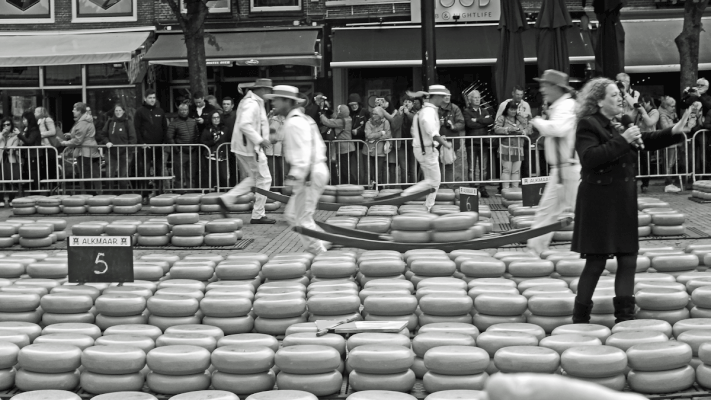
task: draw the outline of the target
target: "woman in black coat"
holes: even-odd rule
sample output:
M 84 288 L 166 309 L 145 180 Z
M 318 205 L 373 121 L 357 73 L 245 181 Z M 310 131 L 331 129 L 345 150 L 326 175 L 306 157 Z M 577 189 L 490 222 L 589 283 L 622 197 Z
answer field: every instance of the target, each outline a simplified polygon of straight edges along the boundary
M 34 114 L 34 111 L 27 111 L 22 114 L 23 129 L 18 135 L 18 139 L 22 142 L 22 146 L 34 146 L 32 147 L 42 146 L 41 141 L 41 134 L 37 119 Z M 28 177 L 34 181 L 29 190 L 39 190 L 40 169 L 37 160 L 39 158 L 46 157 L 48 153 L 40 149 L 29 149 L 21 151 L 22 157 L 29 165 L 21 169 L 30 175 Z
M 576 149 L 581 162 L 581 181 L 576 203 L 574 231 L 571 250 L 581 253 L 581 257 L 586 258 L 586 263 L 580 279 L 574 308 L 573 323 L 588 323 L 593 305 L 592 295 L 608 258 L 615 256 L 617 260 L 614 303 L 616 322 L 634 319 L 635 302 L 633 293 L 637 253 L 639 248 L 636 180 L 639 140 L 643 141 L 645 151 L 654 151 L 683 141 L 683 124 L 689 113 L 673 127 L 658 131 L 641 133 L 638 127 L 633 126 L 626 130 L 612 120 L 623 111 L 622 100 L 619 90 L 613 81 L 605 78 L 596 78 L 587 83 L 578 97 L 578 121 L 576 135 Z

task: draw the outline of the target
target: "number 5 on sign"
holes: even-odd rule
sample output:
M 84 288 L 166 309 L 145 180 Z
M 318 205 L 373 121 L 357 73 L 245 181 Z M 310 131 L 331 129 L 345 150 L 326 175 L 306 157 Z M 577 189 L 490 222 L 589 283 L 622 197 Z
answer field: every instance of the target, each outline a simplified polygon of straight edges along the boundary
M 134 281 L 133 266 L 133 257 L 132 238 L 128 236 L 98 236 L 94 237 L 82 236 L 70 236 L 68 240 L 69 282 L 75 283 L 98 282 L 130 282 Z

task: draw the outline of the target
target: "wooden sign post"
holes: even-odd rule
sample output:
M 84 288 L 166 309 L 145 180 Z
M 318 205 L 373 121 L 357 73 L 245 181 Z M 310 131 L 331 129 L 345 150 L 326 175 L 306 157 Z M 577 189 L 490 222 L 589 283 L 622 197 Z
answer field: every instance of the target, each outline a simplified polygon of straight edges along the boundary
M 522 178 L 522 194 L 523 206 L 537 206 L 539 203 L 549 179 L 549 177 L 545 176 L 547 177 Z
M 116 282 L 121 283 L 134 281 L 133 264 L 133 249 L 131 237 L 127 236 L 69 236 L 68 241 L 69 282 L 82 284 L 88 282 Z
M 460 212 L 479 212 L 479 193 L 477 188 L 465 187 L 459 187 Z

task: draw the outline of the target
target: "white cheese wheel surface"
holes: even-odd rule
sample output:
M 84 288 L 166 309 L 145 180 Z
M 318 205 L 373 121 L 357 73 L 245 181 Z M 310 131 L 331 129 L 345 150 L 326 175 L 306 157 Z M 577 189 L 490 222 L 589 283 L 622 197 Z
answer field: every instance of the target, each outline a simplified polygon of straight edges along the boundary
M 485 372 L 474 375 L 461 375 L 457 376 L 453 375 L 444 375 L 429 371 L 423 376 L 423 386 L 427 392 L 434 393 L 446 390 L 483 390 L 488 379 L 488 374 Z
M 617 347 L 625 351 L 634 345 L 661 342 L 665 342 L 669 340 L 664 333 L 655 331 L 628 331 L 622 332 L 614 333 L 605 340 L 605 345 Z
M 211 361 L 210 356 L 210 352 L 203 347 L 187 345 L 170 346 L 158 347 L 148 352 L 146 359 L 148 367 L 155 373 L 173 376 L 183 376 L 203 373 L 209 366 Z
M 471 336 L 459 333 L 433 332 L 418 334 L 412 341 L 412 349 L 418 357 L 423 358 L 428 350 L 435 347 L 444 346 L 476 346 L 476 341 Z
M 76 371 L 52 374 L 32 372 L 24 369 L 18 369 L 15 375 L 15 386 L 19 389 L 27 392 L 47 390 L 52 391 L 73 391 L 79 384 L 80 374 Z M 58 397 L 52 397 L 51 400 L 56 400 Z
M 234 345 L 230 346 L 221 346 L 211 353 L 211 361 L 213 366 L 219 371 L 230 374 L 254 374 L 268 372 L 274 365 L 275 352 L 269 348 L 264 346 L 239 346 Z
M 18 364 L 23 370 L 32 372 L 48 374 L 55 374 L 71 372 L 77 369 L 81 364 L 81 356 L 82 350 L 75 346 L 64 344 L 33 344 L 22 348 L 18 355 Z
M 474 300 L 474 306 L 479 313 L 496 316 L 514 316 L 522 314 L 527 309 L 528 300 L 523 295 L 507 294 L 483 294 L 478 296 Z
M 252 374 L 231 374 L 220 371 L 215 371 L 212 375 L 211 384 L 213 388 L 242 396 L 273 389 L 276 379 L 275 374 L 271 371 Z M 205 397 L 207 400 L 213 397 Z
M 680 368 L 690 364 L 692 357 L 692 351 L 691 346 L 682 342 L 672 341 L 664 342 L 650 343 L 634 345 L 627 350 L 628 363 L 631 368 L 636 371 L 665 371 Z
M 341 373 L 337 371 L 332 371 L 324 373 L 304 375 L 298 374 L 293 374 L 282 371 L 277 374 L 276 380 L 278 388 L 289 390 L 300 390 L 308 392 L 318 396 L 327 396 L 339 392 L 341 388 L 343 378 Z
M 687 389 L 692 386 L 696 378 L 694 369 L 689 365 L 676 369 L 663 371 L 649 372 L 631 370 L 627 377 L 629 385 L 631 389 L 639 393 L 671 393 L 681 391 Z
M 444 375 L 476 375 L 485 371 L 490 361 L 490 356 L 486 351 L 480 348 L 467 346 L 441 346 L 432 348 L 425 353 L 424 359 L 425 367 L 431 372 Z
M 415 373 L 411 370 L 397 374 L 385 374 L 387 375 L 360 373 L 356 371 L 352 371 L 349 376 L 349 384 L 353 390 L 360 391 L 377 391 L 382 390 L 398 392 L 410 392 L 414 386 L 416 381 Z M 384 397 L 378 397 L 381 399 Z
M 411 368 L 413 364 L 415 355 L 408 347 L 396 345 L 370 344 L 365 344 L 357 347 L 349 352 L 348 357 L 348 365 L 350 369 L 363 373 L 374 374 L 393 374 L 405 372 Z
M 241 334 L 237 334 L 225 336 L 218 341 L 218 347 L 229 346 L 245 346 L 247 347 L 262 346 L 270 348 L 274 352 L 278 351 L 280 345 L 277 339 L 271 335 L 256 333 L 245 333 Z
M 211 376 L 204 373 L 200 373 L 189 375 L 182 375 L 178 376 L 161 374 L 154 372 L 150 372 L 146 377 L 146 384 L 151 391 L 162 394 L 174 395 L 193 391 L 206 390 L 210 386 Z

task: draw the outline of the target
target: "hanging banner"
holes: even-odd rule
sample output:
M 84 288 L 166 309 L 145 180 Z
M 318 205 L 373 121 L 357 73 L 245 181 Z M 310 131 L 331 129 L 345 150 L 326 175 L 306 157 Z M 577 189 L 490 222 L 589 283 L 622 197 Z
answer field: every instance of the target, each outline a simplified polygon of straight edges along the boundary
M 430 1 L 435 1 L 435 23 L 474 22 L 498 22 L 501 14 L 500 0 L 427 0 Z M 421 0 L 411 0 L 411 22 L 421 23 Z

